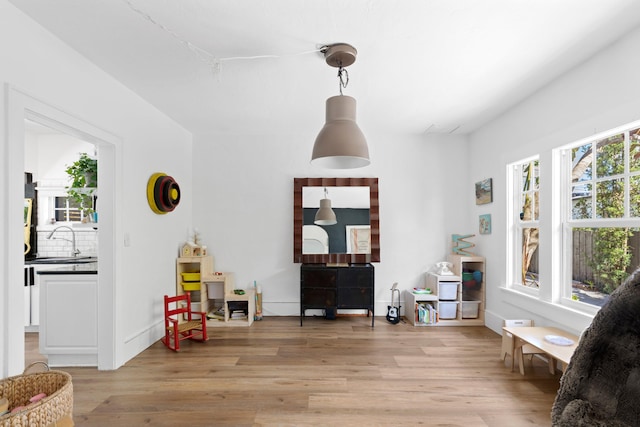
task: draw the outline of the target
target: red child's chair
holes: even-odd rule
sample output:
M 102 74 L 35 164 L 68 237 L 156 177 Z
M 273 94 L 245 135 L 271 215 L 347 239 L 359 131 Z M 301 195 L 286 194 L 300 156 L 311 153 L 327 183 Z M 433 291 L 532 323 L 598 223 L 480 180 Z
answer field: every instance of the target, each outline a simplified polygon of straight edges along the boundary
M 189 293 L 172 297 L 164 295 L 165 312 L 165 336 L 161 341 L 170 349 L 176 351 L 180 351 L 179 344 L 181 340 L 188 339 L 203 341 L 208 341 L 206 329 L 206 314 L 203 312 L 195 312 L 191 311 L 191 301 Z M 200 319 L 195 319 L 193 315 L 200 315 Z

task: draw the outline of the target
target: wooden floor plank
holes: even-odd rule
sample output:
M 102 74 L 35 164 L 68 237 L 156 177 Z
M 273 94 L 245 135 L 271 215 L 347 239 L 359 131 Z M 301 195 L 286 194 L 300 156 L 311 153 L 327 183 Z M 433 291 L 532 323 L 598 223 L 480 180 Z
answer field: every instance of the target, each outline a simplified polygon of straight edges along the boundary
M 249 327 L 215 328 L 207 343 L 183 342 L 181 353 L 174 353 L 158 342 L 115 371 L 99 371 L 93 368 L 65 368 L 74 378 L 74 420 L 77 426 L 147 425 L 160 426 L 352 426 L 469 426 L 491 427 L 550 426 L 550 412 L 561 375 L 549 375 L 545 361 L 537 359 L 526 360 L 526 375 L 522 376 L 501 359 L 501 336 L 484 327 L 414 327 L 402 322 L 395 326 L 377 317 L 374 329 L 367 317 L 341 317 L 333 321 L 308 317 L 301 328 L 297 317 L 267 317 Z M 37 352 L 37 334 L 27 334 L 27 361 L 41 359 Z

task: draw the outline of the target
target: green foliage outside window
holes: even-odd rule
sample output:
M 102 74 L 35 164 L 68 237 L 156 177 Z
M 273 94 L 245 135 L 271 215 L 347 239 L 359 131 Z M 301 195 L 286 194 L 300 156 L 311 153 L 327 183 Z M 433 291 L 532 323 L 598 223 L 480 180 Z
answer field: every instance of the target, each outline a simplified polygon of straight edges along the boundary
M 640 176 L 630 176 L 625 171 L 625 132 L 593 143 L 595 147 L 595 157 L 592 151 L 592 143 L 572 149 L 573 159 L 572 219 L 592 219 L 593 214 L 598 219 L 614 219 L 637 217 L 640 210 Z M 593 270 L 595 288 L 605 293 L 612 293 L 627 277 L 633 253 L 628 241 L 638 229 L 619 227 L 599 227 L 597 228 L 574 228 L 574 233 L 581 231 L 591 233 L 591 246 L 589 251 L 579 247 L 574 253 L 586 257 L 585 261 Z M 638 170 L 639 145 L 638 140 L 638 130 L 630 132 L 630 171 Z M 629 180 L 629 194 L 625 196 L 625 178 Z M 629 213 L 625 212 L 625 198 L 629 199 Z M 593 169 L 597 175 L 592 176 Z

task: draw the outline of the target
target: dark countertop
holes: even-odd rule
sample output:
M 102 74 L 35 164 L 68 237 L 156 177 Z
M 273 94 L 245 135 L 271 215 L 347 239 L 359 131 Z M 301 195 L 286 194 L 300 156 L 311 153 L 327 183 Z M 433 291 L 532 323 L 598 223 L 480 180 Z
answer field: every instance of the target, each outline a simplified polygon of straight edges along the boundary
M 93 263 L 73 264 L 47 264 L 48 268 L 37 271 L 37 274 L 46 275 L 57 275 L 80 274 L 98 274 L 98 262 L 91 262 Z

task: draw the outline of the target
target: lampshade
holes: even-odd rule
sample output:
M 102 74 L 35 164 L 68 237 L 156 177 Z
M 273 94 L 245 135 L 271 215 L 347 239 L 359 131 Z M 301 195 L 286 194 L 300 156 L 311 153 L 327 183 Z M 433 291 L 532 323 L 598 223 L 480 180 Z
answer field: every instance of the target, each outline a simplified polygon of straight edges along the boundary
M 336 216 L 334 212 L 331 207 L 331 200 L 327 198 L 320 200 L 320 207 L 316 213 L 315 217 L 314 224 L 319 225 L 333 225 L 337 223 Z
M 334 169 L 347 169 L 363 167 L 370 164 L 368 148 L 364 135 L 356 123 L 356 100 L 350 96 L 340 95 L 326 99 L 326 122 L 316 138 L 313 150 L 311 164 L 318 166 Z

